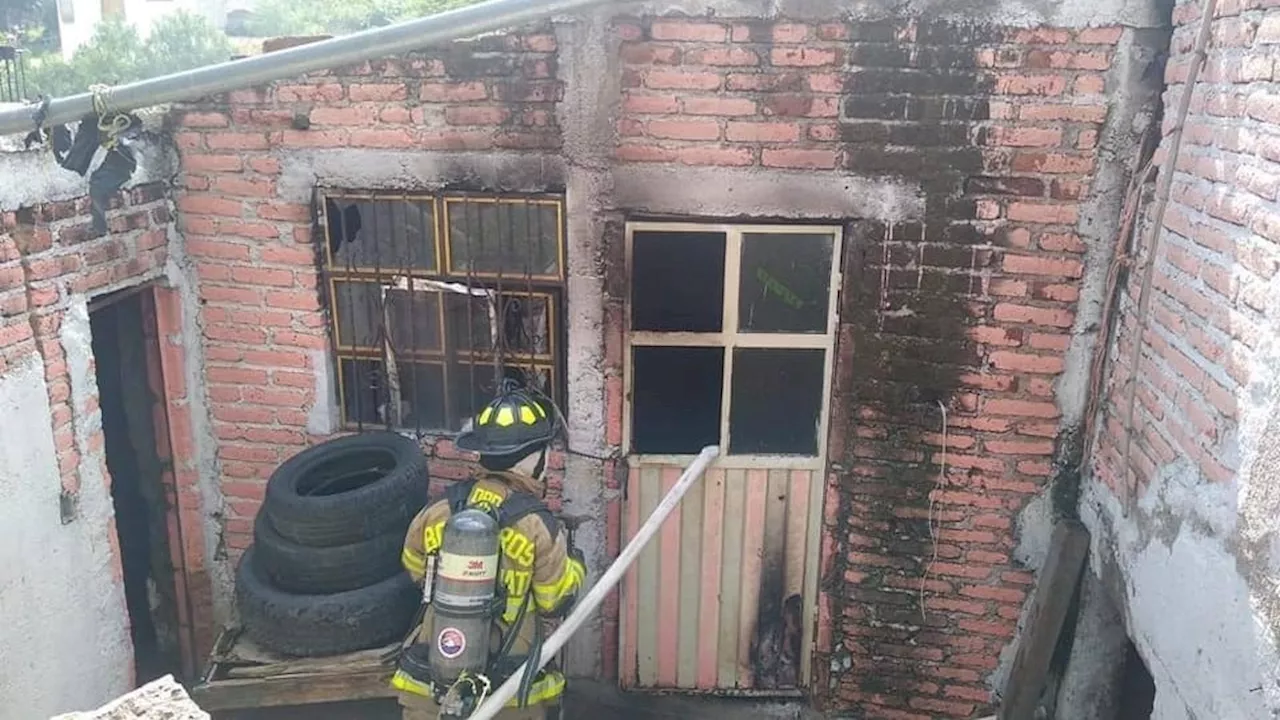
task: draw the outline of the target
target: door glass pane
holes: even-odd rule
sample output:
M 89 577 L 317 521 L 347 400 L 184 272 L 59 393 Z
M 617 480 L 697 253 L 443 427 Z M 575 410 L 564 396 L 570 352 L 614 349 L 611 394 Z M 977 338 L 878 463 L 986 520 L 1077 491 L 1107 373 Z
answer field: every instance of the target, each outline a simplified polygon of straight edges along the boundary
M 757 349 L 738 348 L 733 353 L 732 386 L 730 404 L 730 454 L 767 454 L 815 456 L 818 449 L 818 424 L 821 407 L 825 351 L 808 349 Z
M 337 270 L 362 268 L 394 271 L 404 269 L 435 272 L 436 266 L 434 209 L 431 200 L 401 199 L 382 200 L 330 198 L 326 201 L 327 236 L 332 259 L 331 267 Z
M 477 273 L 495 275 L 501 272 L 504 277 L 516 278 L 528 276 L 560 278 L 559 225 L 558 204 L 549 202 L 493 201 L 450 199 L 448 203 L 448 236 L 450 244 L 450 272 L 456 274 Z
M 738 310 L 740 332 L 754 332 L 823 333 L 827 331 L 833 238 L 830 234 L 781 234 L 745 233 L 743 239 Z
M 706 445 L 719 443 L 724 351 L 720 348 L 635 347 L 633 364 L 632 447 L 634 452 L 649 454 L 696 454 Z
M 632 286 L 632 329 L 638 331 L 693 332 L 718 332 L 722 331 L 725 254 L 725 233 L 637 231 L 633 237 Z

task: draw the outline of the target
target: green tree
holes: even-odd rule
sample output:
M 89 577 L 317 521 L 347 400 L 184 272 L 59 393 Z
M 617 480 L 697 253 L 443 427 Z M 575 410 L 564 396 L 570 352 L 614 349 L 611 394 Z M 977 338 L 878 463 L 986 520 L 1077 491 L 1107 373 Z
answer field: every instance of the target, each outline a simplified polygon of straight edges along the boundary
M 225 61 L 231 57 L 233 51 L 229 40 L 202 16 L 179 10 L 156 21 L 145 41 L 133 26 L 116 18 L 103 21 L 96 26 L 93 36 L 65 62 L 60 55 L 50 53 L 30 58 L 27 77 L 27 88 L 30 98 L 42 94 L 61 96 L 84 92 L 93 84 L 115 85 Z
M 247 24 L 248 31 L 254 36 L 308 35 L 323 34 L 340 35 L 473 4 L 479 0 L 345 0 L 341 2 L 329 3 L 312 0 L 260 0 Z
M 0 44 L 7 42 L 13 43 L 23 48 L 39 51 L 57 49 L 59 42 L 59 30 L 56 0 L 0 0 Z M 7 41 L 3 36 L 8 36 Z

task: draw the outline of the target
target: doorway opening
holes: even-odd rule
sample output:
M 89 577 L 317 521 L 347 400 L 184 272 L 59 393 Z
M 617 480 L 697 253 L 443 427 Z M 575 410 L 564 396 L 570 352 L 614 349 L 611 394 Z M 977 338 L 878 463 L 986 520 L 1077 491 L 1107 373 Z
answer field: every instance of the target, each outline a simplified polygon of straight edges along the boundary
M 135 660 L 136 681 L 140 685 L 168 673 L 183 678 L 175 568 L 170 551 L 169 524 L 171 513 L 176 512 L 165 485 L 167 458 L 161 457 L 158 429 L 166 434 L 164 409 L 163 386 L 149 378 L 150 359 L 158 352 L 150 287 L 123 291 L 94 301 L 90 308 L 90 324 L 102 421 L 106 463 L 111 479 L 111 490 Z
M 1155 689 L 1154 681 L 1145 663 L 1131 640 L 1127 644 L 1126 656 L 1122 673 L 1120 693 L 1120 704 L 1117 720 L 1150 720 L 1154 709 Z

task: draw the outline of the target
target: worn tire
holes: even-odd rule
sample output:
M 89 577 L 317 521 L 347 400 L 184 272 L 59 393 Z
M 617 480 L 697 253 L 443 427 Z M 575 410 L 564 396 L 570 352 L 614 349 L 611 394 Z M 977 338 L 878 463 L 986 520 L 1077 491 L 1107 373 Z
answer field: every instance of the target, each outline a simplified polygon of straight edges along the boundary
M 283 538 L 309 547 L 334 547 L 362 542 L 404 527 L 427 502 L 428 484 L 426 459 L 416 441 L 393 432 L 372 432 L 333 439 L 301 451 L 279 466 L 268 480 L 264 508 L 274 530 Z M 325 484 L 329 478 L 347 476 L 343 482 Z M 326 494 L 310 494 L 318 489 Z
M 420 600 L 420 593 L 406 572 L 400 572 L 374 585 L 345 592 L 325 595 L 308 595 L 287 593 L 273 586 L 257 565 L 254 548 L 250 547 L 241 558 L 236 574 L 236 600 L 242 625 L 247 636 L 264 649 L 289 656 L 310 657 L 333 655 L 382 646 L 404 637 L 408 630 Z
M 292 542 L 275 531 L 265 513 L 259 512 L 254 525 L 254 543 L 257 565 L 274 586 L 285 592 L 304 594 L 325 594 L 343 592 L 376 584 L 402 571 L 400 557 L 408 525 L 407 521 L 385 533 L 357 543 L 330 547 L 312 547 Z

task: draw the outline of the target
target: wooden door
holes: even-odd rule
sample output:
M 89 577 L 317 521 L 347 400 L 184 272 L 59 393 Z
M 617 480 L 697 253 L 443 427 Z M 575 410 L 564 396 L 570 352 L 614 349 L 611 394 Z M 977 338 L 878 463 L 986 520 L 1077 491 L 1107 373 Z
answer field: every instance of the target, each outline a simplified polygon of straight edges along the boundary
M 626 232 L 631 291 L 628 307 L 624 439 L 630 471 L 625 489 L 624 541 L 629 540 L 704 444 L 720 444 L 722 454 L 691 490 L 622 581 L 620 682 L 624 688 L 758 695 L 794 695 L 808 684 L 815 615 L 826 432 L 835 336 L 841 233 L 839 227 L 632 223 Z M 800 646 L 789 662 L 778 660 L 792 639 Z

